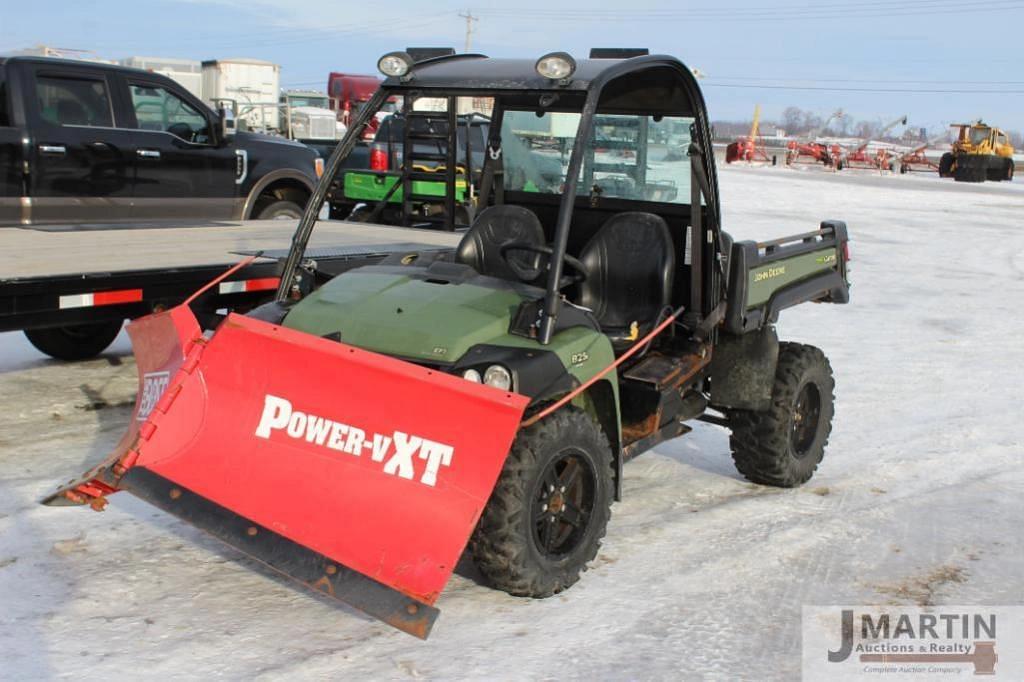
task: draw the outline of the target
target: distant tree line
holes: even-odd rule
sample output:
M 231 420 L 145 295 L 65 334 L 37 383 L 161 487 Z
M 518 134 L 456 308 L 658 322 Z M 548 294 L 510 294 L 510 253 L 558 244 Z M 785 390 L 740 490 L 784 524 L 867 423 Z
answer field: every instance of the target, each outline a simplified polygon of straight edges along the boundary
M 822 128 L 826 117 L 812 110 L 805 110 L 795 106 L 790 106 L 784 109 L 779 120 L 760 120 L 761 135 L 771 135 L 780 127 L 788 136 L 795 137 L 805 136 Z M 889 122 L 876 120 L 859 120 L 847 115 L 840 118 L 833 118 L 819 134 L 826 137 L 849 137 L 861 139 L 878 139 L 878 132 Z M 717 139 L 723 140 L 748 135 L 752 122 L 751 118 L 744 121 L 715 121 L 713 125 Z M 909 143 L 921 141 L 921 129 L 925 127 L 908 120 L 908 125 L 894 128 L 886 137 L 886 141 Z M 1024 148 L 1024 137 L 1019 131 L 1006 130 L 1013 144 L 1018 149 Z M 925 137 L 933 137 L 943 133 L 938 129 L 928 129 Z

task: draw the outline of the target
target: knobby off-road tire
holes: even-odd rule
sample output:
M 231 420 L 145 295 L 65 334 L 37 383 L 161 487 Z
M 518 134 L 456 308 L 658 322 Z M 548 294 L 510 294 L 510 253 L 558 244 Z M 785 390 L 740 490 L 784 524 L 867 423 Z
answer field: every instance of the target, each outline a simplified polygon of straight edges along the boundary
M 561 592 L 575 583 L 586 566 L 596 555 L 608 523 L 613 495 L 613 462 L 608 440 L 597 423 L 576 407 L 567 407 L 519 432 L 493 492 L 470 541 L 470 551 L 475 564 L 493 586 L 516 596 L 542 598 Z
M 29 329 L 24 331 L 27 338 L 34 347 L 43 353 L 57 359 L 68 361 L 85 360 L 96 356 L 109 347 L 118 335 L 122 326 L 121 320 L 104 322 L 38 329 Z
M 731 430 L 730 443 L 735 466 L 747 479 L 755 483 L 784 487 L 795 487 L 809 480 L 822 459 L 831 429 L 834 412 L 834 381 L 830 364 L 822 351 L 816 347 L 793 343 L 781 343 L 770 409 L 762 412 L 735 410 L 729 412 L 728 417 Z
M 950 152 L 945 152 L 940 158 L 938 169 L 939 176 L 944 178 L 953 176 L 953 168 L 955 160 L 955 156 Z

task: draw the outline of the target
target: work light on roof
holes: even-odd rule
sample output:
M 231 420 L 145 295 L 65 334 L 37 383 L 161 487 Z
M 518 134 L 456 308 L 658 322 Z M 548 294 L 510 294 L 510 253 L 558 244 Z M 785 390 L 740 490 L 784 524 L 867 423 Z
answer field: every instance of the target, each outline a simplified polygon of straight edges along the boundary
M 401 51 L 388 53 L 381 57 L 378 62 L 378 68 L 381 73 L 389 77 L 402 77 L 406 75 L 410 69 L 413 63 L 412 57 L 406 53 Z
M 548 79 L 561 81 L 570 78 L 575 71 L 577 65 L 572 56 L 564 52 L 555 52 L 542 56 L 536 63 L 535 68 L 538 74 L 543 77 Z

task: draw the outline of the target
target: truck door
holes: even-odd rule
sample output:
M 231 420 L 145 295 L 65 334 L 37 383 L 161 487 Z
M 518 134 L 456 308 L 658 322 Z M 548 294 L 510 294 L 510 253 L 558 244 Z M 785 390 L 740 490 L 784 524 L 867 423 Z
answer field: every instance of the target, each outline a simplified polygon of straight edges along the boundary
M 45 223 L 122 220 L 130 217 L 133 171 L 131 132 L 118 125 L 122 122 L 115 120 L 110 73 L 103 69 L 60 65 L 38 65 L 31 68 L 29 83 L 23 83 L 26 93 L 25 101 L 32 138 L 29 172 L 29 190 L 31 198 L 31 221 L 36 224 Z
M 22 146 L 22 132 L 14 124 L 4 67 L 0 64 L 0 225 L 18 224 L 21 220 L 21 198 L 23 194 L 23 168 L 21 152 Z
M 218 144 L 213 113 L 198 101 L 164 83 L 128 78 L 129 99 L 135 121 L 135 185 L 133 218 L 159 218 L 228 219 L 240 215 L 242 200 L 237 195 L 235 150 L 228 144 Z

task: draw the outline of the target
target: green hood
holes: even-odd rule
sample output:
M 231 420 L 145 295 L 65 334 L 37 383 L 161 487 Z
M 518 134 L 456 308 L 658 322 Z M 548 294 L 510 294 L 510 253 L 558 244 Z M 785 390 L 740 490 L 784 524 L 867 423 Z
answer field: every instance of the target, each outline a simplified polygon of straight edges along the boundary
M 361 268 L 336 277 L 296 305 L 283 322 L 284 326 L 319 336 L 340 332 L 342 342 L 387 355 L 438 362 L 455 362 L 473 345 L 490 342 L 507 335 L 511 317 L 523 299 L 515 292 L 466 283 L 438 283 L 371 268 Z

